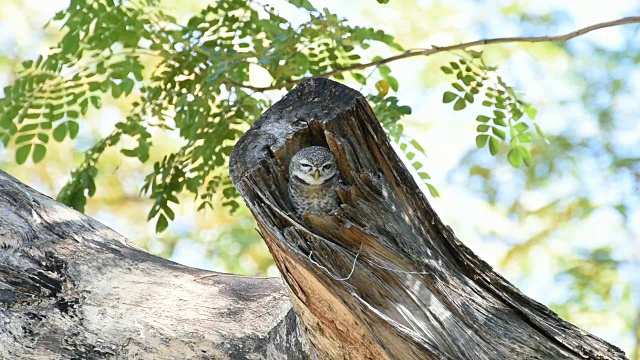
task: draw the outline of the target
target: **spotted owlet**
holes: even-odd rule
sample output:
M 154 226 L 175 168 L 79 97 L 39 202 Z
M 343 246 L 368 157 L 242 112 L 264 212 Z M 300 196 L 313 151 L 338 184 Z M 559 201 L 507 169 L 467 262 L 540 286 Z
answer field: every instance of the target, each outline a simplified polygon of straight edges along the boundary
M 339 179 L 334 156 L 327 148 L 316 146 L 312 146 L 301 149 L 292 158 L 289 167 L 289 191 L 291 200 L 298 216 L 305 212 L 327 213 L 336 209 L 339 204 L 336 189 Z

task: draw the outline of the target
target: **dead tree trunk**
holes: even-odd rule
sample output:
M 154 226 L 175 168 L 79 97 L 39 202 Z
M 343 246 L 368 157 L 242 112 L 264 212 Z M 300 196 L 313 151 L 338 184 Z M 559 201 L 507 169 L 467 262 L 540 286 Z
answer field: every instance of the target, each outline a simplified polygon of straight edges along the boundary
M 210 272 L 186 267 L 152 255 L 140 249 L 109 228 L 31 189 L 0 170 L 0 359 L 266 359 L 309 359 L 297 319 L 281 280 L 276 278 L 254 278 Z
M 232 179 L 256 218 L 263 236 L 277 263 L 314 352 L 323 359 L 624 359 L 621 350 L 563 320 L 543 305 L 527 297 L 470 251 L 439 218 L 390 146 L 387 137 L 365 99 L 356 91 L 327 79 L 310 79 L 302 83 L 266 112 L 241 139 L 232 153 L 230 168 Z M 339 192 L 343 205 L 333 214 L 306 214 L 303 221 L 295 217 L 287 193 L 287 170 L 289 159 L 301 148 L 310 145 L 328 146 L 337 159 L 344 186 Z

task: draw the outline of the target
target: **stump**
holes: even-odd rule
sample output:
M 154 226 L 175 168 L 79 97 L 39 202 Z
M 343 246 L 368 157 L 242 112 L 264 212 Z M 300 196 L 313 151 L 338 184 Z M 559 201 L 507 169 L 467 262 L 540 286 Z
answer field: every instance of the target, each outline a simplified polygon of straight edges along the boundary
M 307 79 L 267 111 L 238 142 L 231 155 L 230 170 L 232 180 L 257 220 L 261 233 L 279 268 L 314 352 L 321 359 L 626 359 L 621 350 L 563 320 L 545 306 L 524 295 L 466 247 L 440 219 L 390 145 L 387 137 L 364 97 L 356 91 L 328 79 Z M 343 184 L 338 193 L 343 205 L 331 214 L 305 213 L 302 219 L 295 217 L 287 192 L 288 161 L 299 149 L 311 145 L 327 146 L 336 157 Z

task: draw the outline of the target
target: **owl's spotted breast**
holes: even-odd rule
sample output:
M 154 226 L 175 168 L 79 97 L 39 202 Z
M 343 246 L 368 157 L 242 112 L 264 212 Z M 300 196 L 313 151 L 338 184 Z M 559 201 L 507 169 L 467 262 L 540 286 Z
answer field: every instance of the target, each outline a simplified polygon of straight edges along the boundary
M 320 185 L 310 185 L 295 177 L 290 180 L 289 186 L 290 198 L 298 216 L 305 212 L 330 212 L 336 209 L 339 205 L 339 199 L 335 190 L 338 183 L 337 175 Z
M 289 168 L 289 188 L 290 198 L 298 216 L 305 212 L 323 212 L 327 213 L 336 209 L 339 204 L 339 200 L 335 190 L 339 182 L 339 176 L 336 167 L 334 155 L 328 149 L 318 146 L 312 146 L 302 149 L 293 156 Z

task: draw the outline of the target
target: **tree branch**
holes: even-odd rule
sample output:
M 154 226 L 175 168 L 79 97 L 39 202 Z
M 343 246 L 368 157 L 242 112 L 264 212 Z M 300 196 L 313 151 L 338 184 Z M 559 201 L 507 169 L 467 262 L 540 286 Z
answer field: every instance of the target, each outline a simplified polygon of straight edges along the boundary
M 407 51 L 403 53 L 376 61 L 339 68 L 314 76 L 319 77 L 326 78 L 346 72 L 377 66 L 412 57 L 423 56 L 430 56 L 442 52 L 465 49 L 472 47 L 503 43 L 512 43 L 523 42 L 532 43 L 547 42 L 562 43 L 595 30 L 627 24 L 640 23 L 640 16 L 631 16 L 607 22 L 600 23 L 585 27 L 562 35 L 548 36 L 524 37 L 507 37 L 484 39 L 453 45 L 439 47 L 435 46 L 429 49 L 422 49 Z M 231 85 L 245 88 L 257 92 L 261 92 L 271 90 L 276 90 L 292 86 L 301 82 L 305 78 L 300 78 L 264 87 L 259 87 L 227 81 Z
M 301 326 L 281 280 L 276 278 L 258 278 L 211 272 L 183 266 L 147 253 L 102 224 L 32 189 L 0 170 L 0 359 L 252 359 L 256 358 L 305 360 L 312 359 Z

